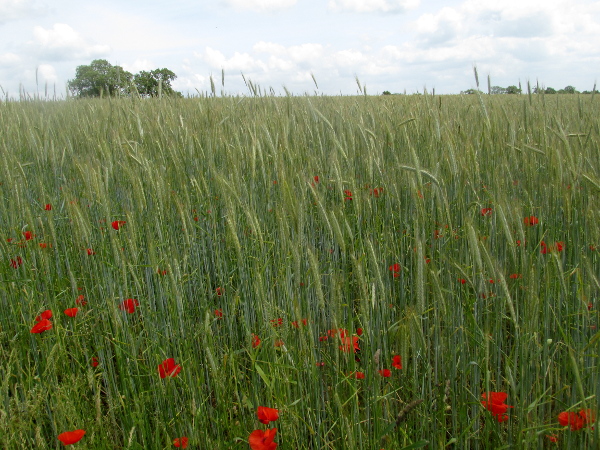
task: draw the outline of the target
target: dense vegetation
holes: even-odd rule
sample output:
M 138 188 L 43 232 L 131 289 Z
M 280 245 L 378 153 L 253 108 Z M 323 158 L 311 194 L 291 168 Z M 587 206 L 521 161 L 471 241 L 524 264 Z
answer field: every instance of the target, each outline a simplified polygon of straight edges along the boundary
M 76 448 L 170 449 L 175 439 L 186 437 L 191 448 L 246 448 L 253 430 L 277 427 L 276 441 L 281 449 L 356 449 L 445 448 L 540 448 L 557 440 L 562 448 L 598 448 L 600 428 L 590 417 L 599 404 L 598 326 L 600 293 L 600 99 L 594 95 L 303 97 L 116 99 L 0 103 L 0 233 L 0 448 L 56 448 L 67 430 L 86 430 Z M 267 427 L 257 421 L 257 406 L 278 408 L 278 420 Z M 482 393 L 505 393 L 497 404 L 482 403 Z M 562 412 L 576 414 L 579 425 L 564 425 Z

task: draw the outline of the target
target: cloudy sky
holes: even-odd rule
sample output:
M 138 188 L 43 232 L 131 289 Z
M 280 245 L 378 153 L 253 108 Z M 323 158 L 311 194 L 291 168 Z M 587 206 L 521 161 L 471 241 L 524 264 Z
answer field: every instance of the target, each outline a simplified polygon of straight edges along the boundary
M 356 76 L 371 95 L 387 91 L 410 93 L 435 88 L 437 93 L 455 93 L 474 87 L 473 65 L 477 66 L 484 89 L 488 73 L 493 85 L 504 86 L 530 83 L 559 88 L 572 85 L 581 90 L 591 90 L 600 73 L 600 1 L 568 0 L 218 0 L 207 1 L 105 0 L 0 0 L 0 85 L 5 93 L 18 96 L 20 86 L 29 93 L 43 92 L 47 82 L 49 91 L 63 95 L 67 80 L 74 78 L 76 66 L 88 64 L 95 59 L 104 59 L 131 72 L 167 67 L 179 76 L 172 86 L 184 93 L 209 90 L 211 74 L 220 92 L 221 70 L 225 73 L 225 91 L 230 94 L 248 94 L 241 75 L 264 88 L 283 94 L 283 86 L 295 94 L 311 93 L 352 95 L 357 93 Z

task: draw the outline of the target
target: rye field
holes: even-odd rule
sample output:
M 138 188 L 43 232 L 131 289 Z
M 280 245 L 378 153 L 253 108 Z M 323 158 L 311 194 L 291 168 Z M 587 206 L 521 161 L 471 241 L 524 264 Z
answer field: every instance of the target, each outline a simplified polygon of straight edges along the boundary
M 350 97 L 269 96 L 0 102 L 0 449 L 167 449 L 462 449 L 595 449 L 600 445 L 599 407 L 600 201 L 600 98 L 596 95 L 434 95 L 354 96 Z

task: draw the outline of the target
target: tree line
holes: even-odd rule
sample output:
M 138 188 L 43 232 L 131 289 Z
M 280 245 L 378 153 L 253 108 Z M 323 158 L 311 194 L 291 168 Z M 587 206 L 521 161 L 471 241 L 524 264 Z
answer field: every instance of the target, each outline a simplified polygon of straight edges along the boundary
M 172 89 L 171 82 L 177 78 L 175 73 L 166 68 L 143 71 L 133 74 L 125 70 L 120 66 L 111 64 L 105 60 L 93 60 L 91 64 L 78 66 L 76 70 L 75 78 L 68 81 L 68 87 L 72 95 L 79 97 L 123 96 L 137 94 L 143 97 L 172 96 L 182 97 L 181 93 Z
M 542 87 L 534 86 L 531 92 L 535 94 L 583 94 L 592 94 L 594 91 L 587 91 L 587 90 L 580 92 L 573 86 L 569 85 L 564 88 L 557 90 L 551 87 Z M 488 93 L 493 95 L 504 94 L 521 94 L 522 90 L 521 86 L 512 85 L 507 87 L 493 86 L 490 88 Z M 461 94 L 474 94 L 478 91 L 475 89 L 469 89 L 461 92 Z M 480 94 L 485 92 L 479 91 Z

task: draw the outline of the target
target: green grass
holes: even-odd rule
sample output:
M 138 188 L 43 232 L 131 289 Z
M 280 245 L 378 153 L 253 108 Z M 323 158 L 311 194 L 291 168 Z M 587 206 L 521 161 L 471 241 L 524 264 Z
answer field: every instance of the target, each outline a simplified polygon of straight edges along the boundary
M 426 440 L 429 448 L 489 449 L 552 447 L 546 435 L 557 434 L 560 448 L 595 448 L 600 441 L 600 426 L 573 431 L 558 425 L 558 413 L 599 407 L 600 387 L 598 316 L 600 297 L 600 106 L 598 96 L 429 96 L 201 98 L 174 100 L 105 99 L 58 102 L 0 102 L 0 448 L 57 448 L 62 431 L 85 429 L 86 435 L 74 448 L 172 449 L 173 438 L 188 436 L 191 448 L 247 448 L 251 431 L 268 428 L 256 420 L 258 405 L 280 409 L 276 441 L 281 449 L 401 449 Z M 318 340 L 332 328 L 361 329 L 359 360 L 341 350 L 338 337 Z M 484 391 L 506 391 L 509 420 L 500 424 L 479 402 Z M 53 310 L 53 329 L 40 334 L 29 333 L 37 315 L 47 309 Z M 156 366 L 171 356 L 183 368 L 177 377 L 161 379 Z M 88 302 L 74 319 L 63 314 L 81 294 Z M 138 299 L 140 306 L 132 315 L 117 308 L 125 298 Z M 542 254 L 541 240 L 549 247 L 562 240 L 565 249 Z M 390 367 L 394 354 L 402 355 L 403 370 Z M 538 216 L 538 225 L 525 226 L 523 218 Z M 401 267 L 398 278 L 387 268 L 397 262 Z M 110 224 L 117 219 L 127 223 L 117 232 Z M 347 376 L 354 371 L 365 372 L 364 381 Z M 309 325 L 296 329 L 290 322 L 304 319 Z M 24 264 L 15 269 L 9 261 L 20 256 Z M 251 347 L 253 333 L 263 341 L 258 348 Z M 384 367 L 393 370 L 389 379 L 378 374 Z M 22 233 L 28 229 L 35 237 L 27 242 Z M 481 208 L 493 208 L 490 216 L 481 216 Z M 272 327 L 270 320 L 280 318 L 284 325 Z M 384 192 L 376 198 L 370 190 L 381 187 Z M 423 400 L 408 412 L 408 403 Z

